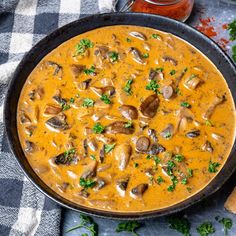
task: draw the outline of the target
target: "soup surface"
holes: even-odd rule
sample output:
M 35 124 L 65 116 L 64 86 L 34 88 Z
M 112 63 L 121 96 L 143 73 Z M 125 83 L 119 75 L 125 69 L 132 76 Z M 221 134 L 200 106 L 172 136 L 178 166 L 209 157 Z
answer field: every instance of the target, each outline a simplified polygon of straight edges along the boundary
M 131 26 L 113 26 L 96 29 L 77 36 L 65 42 L 43 58 L 29 76 L 22 91 L 18 105 L 18 132 L 22 147 L 29 162 L 34 170 L 46 184 L 60 195 L 78 204 L 99 209 L 126 212 L 145 211 L 164 208 L 178 203 L 195 194 L 206 186 L 222 168 L 230 152 L 235 134 L 235 109 L 231 94 L 223 77 L 214 65 L 199 51 L 188 43 L 173 35 L 148 28 Z

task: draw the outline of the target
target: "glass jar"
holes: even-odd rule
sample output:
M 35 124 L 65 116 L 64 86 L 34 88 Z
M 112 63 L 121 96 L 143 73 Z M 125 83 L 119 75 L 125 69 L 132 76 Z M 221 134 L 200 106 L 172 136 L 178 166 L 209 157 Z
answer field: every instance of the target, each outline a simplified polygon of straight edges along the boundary
M 184 22 L 190 15 L 193 7 L 194 1 L 195 0 L 135 0 L 131 8 L 131 11 L 136 12 L 141 12 L 157 14 L 164 16 L 166 16 L 174 19 L 179 20 Z

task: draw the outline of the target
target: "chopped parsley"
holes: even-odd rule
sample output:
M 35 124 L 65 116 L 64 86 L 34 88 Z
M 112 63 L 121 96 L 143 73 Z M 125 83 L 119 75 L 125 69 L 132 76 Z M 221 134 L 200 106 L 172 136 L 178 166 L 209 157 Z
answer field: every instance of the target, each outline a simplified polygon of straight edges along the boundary
M 192 74 L 188 79 L 187 82 L 191 81 L 193 78 L 197 77 L 197 75 L 196 74 Z
M 220 166 L 220 163 L 216 162 L 213 162 L 210 160 L 208 168 L 208 171 L 211 173 L 216 173 L 218 171 L 217 168 L 218 167 Z
M 104 94 L 99 98 L 106 104 L 111 104 L 111 100 L 109 99 L 108 95 Z
M 79 44 L 76 45 L 76 54 L 75 56 L 84 54 L 86 50 L 86 49 L 91 48 L 92 48 L 94 44 L 88 39 L 81 39 L 79 43 Z
M 197 232 L 198 232 L 200 236 L 207 236 L 214 233 L 215 231 L 214 227 L 213 227 L 212 223 L 207 221 L 207 222 L 202 223 L 201 225 L 197 227 Z
M 228 230 L 230 230 L 232 228 L 233 224 L 232 219 L 228 218 L 223 218 L 219 220 L 217 219 L 219 223 L 221 223 L 223 226 L 225 235 L 228 235 Z
M 182 102 L 180 105 L 183 107 L 190 108 L 192 106 L 187 102 Z
M 213 125 L 211 121 L 210 120 L 206 120 L 205 123 L 206 126 L 208 126 L 212 127 Z
M 70 148 L 72 149 L 67 150 L 64 152 L 64 156 L 67 158 L 74 155 L 76 153 L 76 149 L 74 148 Z
M 160 38 L 160 35 L 158 34 L 152 34 L 151 38 L 156 39 Z
M 82 106 L 85 107 L 93 107 L 94 105 L 94 101 L 93 100 L 89 98 L 85 98 L 83 101 L 83 102 Z
M 160 184 L 165 182 L 163 178 L 160 176 L 158 176 L 157 178 L 157 182 L 160 186 Z
M 140 228 L 141 227 L 141 223 L 140 223 L 136 221 L 126 221 L 128 222 L 123 222 L 119 223 L 116 229 L 116 232 L 122 232 L 124 231 L 129 232 L 133 234 L 133 236 L 138 236 L 138 233 L 137 235 L 136 230 Z
M 96 160 L 96 156 L 92 154 L 91 153 L 90 157 L 92 160 Z
M 183 71 L 184 73 L 188 71 L 188 70 L 187 66 L 186 69 L 185 67 Z
M 170 139 L 172 136 L 171 132 L 169 131 L 168 131 L 162 136 L 166 139 Z
M 67 233 L 80 228 L 84 228 L 88 230 L 91 234 L 89 235 L 94 236 L 98 236 L 98 226 L 91 217 L 81 214 L 80 213 L 80 218 L 81 220 L 80 224 L 66 231 L 66 233 Z M 88 234 L 87 233 L 83 233 L 82 236 L 88 236 Z
M 161 67 L 159 68 L 155 68 L 155 71 L 158 72 L 163 72 L 164 70 L 165 69 Z
M 185 185 L 187 184 L 188 180 L 187 176 L 186 178 L 185 176 L 181 181 L 182 184 Z
M 81 177 L 80 180 L 80 186 L 86 188 L 84 189 L 92 188 L 96 185 L 96 181 L 95 181 L 91 179 L 86 179 Z
M 182 93 L 178 87 L 175 89 L 175 93 L 178 95 L 182 95 Z
M 133 126 L 133 125 L 132 121 L 128 121 L 124 126 L 126 128 L 132 128 Z
M 105 128 L 105 127 L 100 124 L 101 123 L 96 123 L 93 128 L 93 132 L 97 134 L 99 134 L 103 133 L 103 132 Z
M 176 74 L 176 71 L 175 70 L 171 70 L 170 73 L 170 75 L 172 75 Z
M 73 104 L 75 101 L 75 100 L 72 96 L 69 101 L 71 101 L 69 102 Z
M 134 167 L 136 168 L 140 165 L 138 163 L 134 163 Z
M 109 51 L 109 55 L 108 53 L 111 62 L 113 63 L 114 62 L 118 61 L 119 57 L 119 54 L 117 52 L 113 51 L 111 51 L 110 53 Z
M 177 176 L 171 176 L 172 185 L 171 183 L 170 187 L 169 185 L 167 189 L 169 192 L 173 192 L 175 190 L 176 186 L 176 185 L 178 182 L 177 178 L 175 177 Z
M 236 19 L 235 19 L 230 23 L 229 22 L 228 26 L 227 30 L 229 31 L 230 39 L 232 41 L 236 40 Z
M 174 156 L 174 160 L 178 162 L 182 162 L 184 158 L 183 155 L 179 154 L 177 154 Z
M 149 58 L 149 53 L 144 53 L 143 56 L 143 58 Z
M 154 155 L 148 155 L 147 154 L 146 159 L 151 160 L 149 159 L 153 159 L 155 163 L 155 167 L 156 166 L 160 163 L 160 158 L 158 156 Z
M 176 166 L 174 162 L 170 160 L 167 162 L 167 173 L 169 176 L 173 175 L 173 168 Z
M 188 177 L 193 177 L 193 170 L 189 168 L 187 169 Z
M 232 58 L 235 63 L 236 63 L 236 45 L 233 45 L 232 48 Z
M 95 75 L 95 65 L 94 67 L 93 65 L 89 68 L 84 69 L 84 73 L 87 75 Z
M 155 80 L 151 80 L 149 84 L 145 86 L 147 87 L 146 88 L 147 90 L 151 90 L 158 94 L 160 94 L 159 90 L 157 89 L 160 87 Z
M 126 41 L 129 43 L 133 41 L 129 38 L 126 38 Z
M 182 216 L 176 215 L 172 215 L 167 218 L 169 225 L 170 228 L 175 230 L 179 232 L 184 236 L 190 236 L 190 231 L 191 225 L 188 219 Z
M 127 95 L 132 95 L 131 86 L 131 84 L 134 82 L 132 81 L 134 80 L 131 79 L 127 80 L 127 81 L 123 90 L 125 91 Z
M 105 144 L 105 152 L 106 154 L 110 152 L 115 148 L 116 144 L 117 143 L 112 143 L 114 144 Z
M 62 108 L 62 112 L 63 111 L 70 109 L 71 106 L 68 104 L 67 104 L 66 100 L 62 99 L 62 100 L 60 104 Z

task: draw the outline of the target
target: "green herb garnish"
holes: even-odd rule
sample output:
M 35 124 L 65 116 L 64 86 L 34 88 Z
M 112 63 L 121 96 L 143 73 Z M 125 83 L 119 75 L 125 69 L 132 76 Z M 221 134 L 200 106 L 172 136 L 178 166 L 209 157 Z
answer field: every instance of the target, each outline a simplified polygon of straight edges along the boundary
M 170 160 L 167 162 L 167 173 L 169 176 L 173 175 L 173 168 L 176 166 L 174 162 Z
M 132 128 L 133 126 L 133 122 L 132 121 L 128 121 L 124 126 L 126 128 Z
M 72 96 L 69 101 L 69 102 L 73 104 L 75 101 L 75 100 Z
M 175 216 L 171 216 L 167 218 L 169 225 L 170 228 L 175 230 L 179 232 L 184 236 L 190 236 L 190 231 L 191 225 L 188 219 L 182 216 L 181 216 L 173 215 Z
M 74 56 L 80 55 L 85 53 L 86 49 L 91 48 L 93 47 L 93 43 L 88 39 L 81 39 L 79 43 L 79 44 L 76 45 L 76 55 Z
M 136 168 L 140 165 L 138 163 L 134 163 L 134 167 Z
M 236 40 L 236 19 L 235 19 L 230 23 L 229 22 L 228 26 L 227 30 L 229 31 L 230 39 L 232 41 Z
M 143 58 L 149 58 L 149 53 L 144 53 L 143 56 Z
M 175 89 L 175 93 L 178 95 L 182 95 L 182 94 L 179 88 L 178 87 Z
M 218 171 L 217 168 L 218 167 L 220 166 L 220 163 L 216 162 L 213 162 L 210 160 L 208 168 L 208 171 L 211 173 L 216 173 Z
M 64 154 L 65 157 L 69 157 L 70 155 L 74 155 L 76 153 L 76 149 L 75 148 L 71 148 L 71 149 L 65 151 Z
M 108 95 L 104 94 L 99 98 L 106 104 L 111 104 L 111 100 L 109 99 Z
M 155 68 L 155 71 L 158 72 L 163 72 L 164 70 L 165 69 L 161 67 L 159 68 Z
M 85 188 L 85 189 L 89 188 L 93 188 L 96 184 L 96 181 L 95 181 L 91 179 L 86 179 L 81 177 L 80 180 L 80 186 Z
M 160 37 L 160 35 L 158 34 L 152 34 L 152 36 L 151 37 L 155 39 L 161 38 Z
M 181 182 L 183 185 L 186 185 L 188 181 L 188 178 L 186 177 L 182 179 Z
M 236 63 L 236 45 L 232 46 L 232 58 L 235 63 Z
M 159 90 L 157 89 L 160 87 L 155 80 L 151 80 L 149 84 L 145 86 L 147 87 L 146 88 L 147 90 L 151 90 L 158 94 L 160 94 Z
M 129 43 L 133 41 L 129 38 L 126 38 L 126 41 Z
M 88 230 L 91 234 L 91 236 L 98 236 L 98 226 L 91 217 L 87 216 L 81 214 L 80 217 L 81 221 L 80 224 L 66 231 L 66 233 L 73 231 L 80 228 L 84 228 Z M 86 233 L 82 234 L 82 236 L 89 236 L 87 235 L 89 234 Z
M 128 222 L 123 222 L 119 223 L 116 229 L 116 232 L 122 232 L 124 231 L 132 233 L 134 236 L 138 236 L 138 233 L 137 235 L 136 230 L 140 228 L 141 227 L 141 223 L 140 223 L 136 221 L 126 221 Z
M 213 125 L 211 121 L 210 120 L 206 120 L 205 123 L 206 126 L 208 126 L 212 127 Z
M 174 160 L 178 162 L 182 162 L 184 158 L 183 155 L 179 154 L 177 154 L 174 156 Z
M 189 168 L 187 169 L 188 177 L 193 177 L 193 170 Z
M 182 102 L 180 105 L 183 107 L 190 108 L 192 106 L 187 102 Z
M 175 190 L 176 186 L 176 185 L 178 182 L 177 178 L 175 177 L 177 176 L 171 176 L 172 185 L 171 183 L 170 187 L 169 185 L 167 189 L 169 192 L 173 192 Z
M 228 218 L 223 218 L 217 221 L 223 225 L 225 235 L 228 235 L 228 230 L 230 230 L 232 228 L 233 224 L 232 219 Z
M 132 95 L 131 86 L 131 84 L 134 82 L 132 81 L 134 80 L 131 79 L 127 80 L 126 84 L 123 90 L 125 91 L 127 95 Z
M 171 70 L 170 73 L 170 75 L 173 75 L 177 72 L 175 70 Z
M 84 69 L 84 73 L 87 75 L 95 75 L 95 66 L 91 66 L 88 70 L 88 68 Z
M 96 156 L 92 154 L 91 153 L 90 157 L 92 160 L 96 160 Z
M 83 101 L 83 102 L 82 106 L 85 107 L 93 107 L 94 105 L 94 101 L 93 100 L 89 98 L 85 98 Z
M 200 236 L 207 236 L 214 233 L 215 231 L 215 230 L 211 222 L 205 222 L 198 227 L 197 228 L 197 232 L 198 232 Z
M 109 52 L 108 54 L 111 62 L 114 62 L 118 61 L 119 58 L 119 54 L 117 52 L 113 51 Z
M 158 176 L 157 178 L 157 182 L 160 186 L 160 184 L 165 182 L 163 178 L 160 176 Z
M 93 132 L 97 134 L 100 134 L 104 131 L 105 127 L 100 124 L 101 123 L 96 123 L 93 128 Z
M 115 148 L 116 144 L 117 143 L 112 143 L 114 144 L 105 144 L 105 153 L 109 153 L 110 152 Z

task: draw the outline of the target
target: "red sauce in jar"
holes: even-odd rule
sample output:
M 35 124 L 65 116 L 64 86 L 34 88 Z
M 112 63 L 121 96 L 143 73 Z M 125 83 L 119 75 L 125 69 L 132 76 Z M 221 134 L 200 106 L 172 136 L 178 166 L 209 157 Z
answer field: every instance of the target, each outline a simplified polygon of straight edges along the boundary
M 188 18 L 192 10 L 194 2 L 194 0 L 136 0 L 132 6 L 132 11 L 137 12 L 141 12 L 157 14 L 164 16 L 166 16 L 177 20 L 184 21 Z

